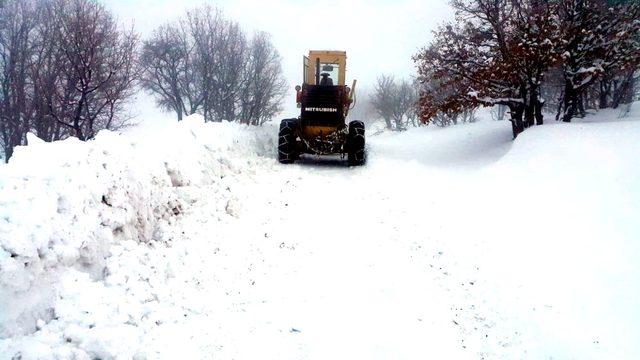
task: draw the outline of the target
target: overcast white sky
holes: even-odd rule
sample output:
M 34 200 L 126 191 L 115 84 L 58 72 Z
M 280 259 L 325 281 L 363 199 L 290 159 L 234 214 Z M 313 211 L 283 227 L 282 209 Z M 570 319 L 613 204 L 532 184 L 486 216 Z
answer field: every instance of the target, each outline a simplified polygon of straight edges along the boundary
M 248 33 L 257 30 L 269 32 L 283 59 L 283 68 L 293 95 L 293 87 L 301 82 L 302 70 L 302 56 L 312 49 L 322 50 L 327 49 L 347 51 L 347 81 L 357 78 L 361 87 L 369 86 L 379 73 L 390 73 L 399 78 L 414 75 L 414 68 L 411 57 L 421 47 L 427 44 L 431 37 L 431 32 L 439 23 L 452 18 L 453 14 L 447 0 L 327 0 L 323 1 L 297 0 L 225 0 L 216 1 L 195 0 L 105 0 L 105 4 L 114 11 L 123 22 L 129 23 L 133 21 L 137 30 L 144 38 L 158 25 L 178 18 L 188 9 L 207 3 L 221 8 L 227 17 L 239 22 Z M 295 100 L 285 99 L 285 116 L 296 116 Z

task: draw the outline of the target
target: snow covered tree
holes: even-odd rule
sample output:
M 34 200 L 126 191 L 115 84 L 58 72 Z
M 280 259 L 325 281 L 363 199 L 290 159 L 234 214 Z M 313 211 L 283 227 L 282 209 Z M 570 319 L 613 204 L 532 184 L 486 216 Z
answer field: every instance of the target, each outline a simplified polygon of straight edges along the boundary
M 603 81 L 601 91 L 600 106 L 606 108 L 612 77 L 619 79 L 622 73 L 622 83 L 626 74 L 628 80 L 633 78 L 633 74 L 638 67 L 640 54 L 640 3 L 621 1 L 614 5 L 607 1 L 562 0 L 559 6 L 559 19 L 561 31 L 561 41 L 559 51 L 562 57 L 563 71 L 565 84 L 561 106 L 562 120 L 568 123 L 577 112 L 585 113 L 581 97 L 587 89 L 599 80 Z
M 532 0 L 455 0 L 451 2 L 456 10 L 456 24 L 446 24 L 436 31 L 433 43 L 414 57 L 418 67 L 419 78 L 422 84 L 432 83 L 423 89 L 420 102 L 421 119 L 426 122 L 439 113 L 450 115 L 457 114 L 480 105 L 486 106 L 503 105 L 509 107 L 514 138 L 527 127 L 543 122 L 542 109 L 544 102 L 540 95 L 540 87 L 545 72 L 557 59 L 555 47 L 558 32 L 554 18 L 554 5 L 546 1 Z

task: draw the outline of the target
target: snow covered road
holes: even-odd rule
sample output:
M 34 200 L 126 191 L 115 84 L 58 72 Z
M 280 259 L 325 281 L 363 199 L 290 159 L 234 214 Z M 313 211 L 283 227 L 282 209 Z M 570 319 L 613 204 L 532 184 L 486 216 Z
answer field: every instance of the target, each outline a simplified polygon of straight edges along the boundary
M 216 182 L 174 184 L 173 193 L 182 205 L 176 217 L 160 223 L 151 243 L 124 241 L 112 245 L 104 279 L 95 279 L 73 267 L 61 272 L 53 318 L 38 323 L 37 331 L 0 340 L 0 358 L 171 358 L 268 359 L 581 358 L 635 358 L 640 355 L 639 306 L 640 257 L 639 230 L 632 220 L 638 216 L 640 165 L 634 155 L 638 153 L 639 120 L 612 123 L 556 124 L 529 130 L 513 144 L 508 125 L 492 121 L 446 129 L 420 129 L 401 134 L 370 136 L 368 166 L 350 169 L 335 159 L 317 163 L 310 158 L 290 166 L 277 165 L 272 157 L 222 159 L 230 170 Z M 598 170 L 591 166 L 594 156 L 601 157 Z
M 203 274 L 196 282 L 204 284 L 196 296 L 207 302 L 206 309 L 199 317 L 206 316 L 208 326 L 219 326 L 212 335 L 196 326 L 184 325 L 194 337 L 205 337 L 227 358 L 289 358 L 293 359 L 360 358 L 374 359 L 411 358 L 432 355 L 460 358 L 471 357 L 456 324 L 468 310 L 454 301 L 474 279 L 459 279 L 448 271 L 441 240 L 432 236 L 452 223 L 438 219 L 457 216 L 448 212 L 458 207 L 452 192 L 461 191 L 461 185 L 436 171 L 424 169 L 413 162 L 402 163 L 382 157 L 373 160 L 365 168 L 348 168 L 339 160 L 315 162 L 312 158 L 290 167 L 270 165 L 248 182 L 234 186 L 231 214 L 235 216 L 223 224 L 213 220 L 217 211 L 215 203 L 196 203 L 178 226 L 186 231 L 185 237 L 199 245 L 193 246 L 180 240 L 186 251 L 185 268 L 179 272 Z M 205 188 L 196 198 L 206 199 L 210 196 Z M 425 179 L 431 183 L 426 191 L 415 191 L 425 185 Z M 508 140 L 508 131 L 498 131 L 498 135 Z M 373 145 L 372 158 L 377 155 Z

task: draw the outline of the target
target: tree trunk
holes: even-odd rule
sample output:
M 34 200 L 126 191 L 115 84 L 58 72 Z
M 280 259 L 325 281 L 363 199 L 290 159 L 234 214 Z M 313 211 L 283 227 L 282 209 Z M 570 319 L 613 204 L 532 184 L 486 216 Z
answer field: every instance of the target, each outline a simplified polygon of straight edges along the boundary
M 634 73 L 632 71 L 629 76 L 628 74 L 614 93 L 612 107 L 617 110 L 621 103 L 629 103 L 633 101 L 634 76 L 633 78 Z
M 183 119 L 183 112 L 181 107 L 179 105 L 178 108 L 176 110 L 178 121 L 182 121 Z
M 392 129 L 392 124 L 390 118 L 385 117 L 384 120 L 386 124 L 387 129 L 390 130 Z
M 555 120 L 558 121 L 560 120 L 560 115 L 561 115 L 564 108 L 564 104 L 565 100 L 564 89 L 563 91 L 558 99 L 558 104 Z
M 610 89 L 610 85 L 607 80 L 601 80 L 600 83 L 599 104 L 599 109 L 604 109 L 608 107 L 608 100 Z
M 11 157 L 13 153 L 13 148 L 11 145 L 7 144 L 5 145 L 4 154 L 4 159 L 5 163 L 9 163 L 8 162 Z
M 535 113 L 536 125 L 543 125 L 544 121 L 544 116 L 542 110 L 544 106 L 544 102 L 537 99 L 536 102 L 535 109 Z
M 584 118 L 586 115 L 585 107 L 584 105 L 585 99 L 585 95 L 583 94 L 578 97 L 578 103 L 577 101 L 578 109 L 579 113 L 581 118 Z
M 523 100 L 522 104 L 516 105 L 516 107 L 520 109 L 512 113 L 512 116 L 516 114 L 516 119 L 519 119 L 519 125 L 517 120 L 516 123 L 516 129 L 518 130 L 518 134 L 533 124 L 534 115 L 532 97 L 534 93 L 533 89 L 529 89 L 526 83 L 520 83 L 520 89 L 519 94 L 521 99 Z
M 525 109 L 524 114 L 523 125 L 525 129 L 526 129 L 533 126 L 534 124 L 534 111 L 533 106 L 526 106 Z
M 404 131 L 405 129 L 405 127 L 402 121 L 402 118 L 395 118 L 394 121 L 396 126 L 396 130 L 399 131 Z
M 22 145 L 23 145 L 22 139 L 23 140 L 22 132 L 23 131 L 18 128 L 16 128 L 16 132 L 10 135 L 8 139 L 8 141 L 5 145 L 5 163 L 6 161 L 7 163 L 14 153 L 15 147 Z
M 534 90 L 532 89 L 528 95 L 528 100 L 526 103 L 524 113 L 524 127 L 526 128 L 530 127 L 534 125 L 535 113 L 535 109 L 537 101 L 536 95 Z
M 512 129 L 513 135 L 514 140 L 518 135 L 524 131 L 524 123 L 523 119 L 524 111 L 524 105 L 518 105 L 514 106 L 510 106 Z
M 577 110 L 577 94 L 571 82 L 567 81 L 566 80 L 565 85 L 564 99 L 563 101 L 564 113 L 562 121 L 565 122 L 570 122 Z
M 74 130 L 76 137 L 82 141 L 85 141 L 84 134 L 83 134 L 80 121 L 84 107 L 84 105 L 86 94 L 87 93 L 83 92 L 80 97 L 73 116 L 72 127 Z

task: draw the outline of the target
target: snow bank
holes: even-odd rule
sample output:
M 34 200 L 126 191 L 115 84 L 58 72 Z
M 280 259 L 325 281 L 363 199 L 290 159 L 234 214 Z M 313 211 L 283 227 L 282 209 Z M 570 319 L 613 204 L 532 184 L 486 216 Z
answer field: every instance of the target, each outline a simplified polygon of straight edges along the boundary
M 472 222 L 472 227 L 481 233 L 492 234 L 491 239 L 486 239 L 484 270 L 493 290 L 487 296 L 510 322 L 513 330 L 523 334 L 520 339 L 532 358 L 554 357 L 565 358 L 637 358 L 640 354 L 637 341 L 640 337 L 640 294 L 637 287 L 640 280 L 640 228 L 637 223 L 640 210 L 640 118 L 634 114 L 619 119 L 616 112 L 607 111 L 570 124 L 555 124 L 529 129 L 519 136 L 509 153 L 483 174 L 484 180 L 480 184 L 485 190 L 476 203 L 475 212 L 479 213 L 488 207 L 497 210 L 502 222 L 498 228 L 485 221 Z M 486 195 L 501 193 L 506 196 Z
M 529 128 L 512 142 L 509 122 L 485 121 L 442 129 L 428 127 L 410 130 L 405 133 L 387 133 L 370 139 L 372 150 L 369 165 L 378 168 L 377 186 L 384 188 L 379 179 L 392 178 L 386 186 L 408 188 L 403 205 L 410 209 L 412 202 L 427 224 L 421 232 L 429 235 L 429 242 L 417 241 L 420 246 L 438 250 L 424 253 L 430 265 L 433 258 L 442 259 L 436 267 L 446 269 L 448 298 L 455 310 L 455 321 L 465 345 L 476 358 L 640 359 L 640 291 L 640 225 L 640 102 L 629 109 L 605 110 L 568 124 L 555 122 L 550 115 L 545 125 Z M 394 189 L 393 199 L 400 198 L 403 190 Z
M 640 293 L 637 288 L 640 281 L 640 228 L 638 222 L 640 204 L 640 104 L 636 104 L 624 118 L 619 111 L 607 110 L 567 124 L 550 121 L 545 125 L 528 129 L 518 137 L 504 154 L 476 173 L 467 175 L 461 188 L 458 216 L 464 220 L 464 226 L 439 222 L 446 229 L 441 236 L 446 239 L 444 253 L 455 254 L 458 262 L 469 268 L 466 275 L 474 280 L 474 288 L 482 302 L 474 302 L 468 322 L 479 329 L 469 326 L 465 343 L 471 348 L 502 358 L 632 359 L 640 356 L 637 340 L 640 336 Z M 477 160 L 492 152 L 487 147 L 473 146 L 481 152 L 470 157 Z M 438 150 L 451 156 L 456 149 Z M 483 124 L 462 127 L 471 131 Z M 476 325 L 478 317 L 485 328 Z
M 165 224 L 181 214 L 185 201 L 178 189 L 187 186 L 203 186 L 226 182 L 226 178 L 250 168 L 259 156 L 271 157 L 274 147 L 274 131 L 271 127 L 251 128 L 229 123 L 204 123 L 200 117 L 194 116 L 181 122 L 143 134 L 121 134 L 103 131 L 92 141 L 84 143 L 72 138 L 54 143 L 45 143 L 30 134 L 28 138 L 29 146 L 17 148 L 9 164 L 0 168 L 0 338 L 32 333 L 44 323 L 56 317 L 52 303 L 60 286 L 59 273 L 72 268 L 87 274 L 93 279 L 102 279 L 110 272 L 107 263 L 112 245 L 127 239 L 140 243 L 154 243 Z

